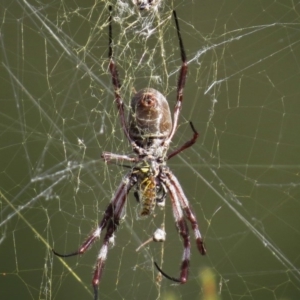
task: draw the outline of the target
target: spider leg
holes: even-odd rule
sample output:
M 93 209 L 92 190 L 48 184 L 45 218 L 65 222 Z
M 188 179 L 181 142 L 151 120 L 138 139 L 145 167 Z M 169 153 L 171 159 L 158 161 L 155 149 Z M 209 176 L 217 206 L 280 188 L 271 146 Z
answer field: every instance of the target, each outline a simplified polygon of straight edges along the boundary
M 92 283 L 94 291 L 94 300 L 98 300 L 98 288 L 103 272 L 109 248 L 108 248 L 110 243 L 113 243 L 113 235 L 116 229 L 118 224 L 111 220 L 110 220 L 105 237 L 104 238 L 103 244 L 100 250 L 98 255 L 96 264 L 92 281 Z
M 127 155 L 113 154 L 115 153 L 107 152 L 103 152 L 101 156 L 105 162 L 110 162 L 111 160 L 124 161 L 128 161 L 133 163 L 138 161 L 137 160 L 136 157 L 131 157 Z
M 136 150 L 141 150 L 141 149 L 130 137 L 126 120 L 124 108 L 124 103 L 120 94 L 121 83 L 119 77 L 118 73 L 117 66 L 113 58 L 112 43 L 112 7 L 110 4 L 109 9 L 109 14 L 110 12 L 109 19 L 109 51 L 108 55 L 109 59 L 109 68 L 112 78 L 112 83 L 114 87 L 115 99 L 122 127 L 125 134 L 133 149 Z
M 183 240 L 184 249 L 183 254 L 181 266 L 180 270 L 181 270 L 179 279 L 172 277 L 168 275 L 164 272 L 159 267 L 156 262 L 154 263 L 159 272 L 167 278 L 173 281 L 178 282 L 182 284 L 186 283 L 188 276 L 188 272 L 190 260 L 190 239 L 188 227 L 185 219 L 177 193 L 176 189 L 173 183 L 167 178 L 162 178 L 162 179 L 166 186 L 168 190 L 170 195 L 175 222 L 179 232 Z
M 187 199 L 184 193 L 178 180 L 170 170 L 168 169 L 166 172 L 167 176 L 174 187 L 176 191 L 175 192 L 178 197 L 181 206 L 185 214 L 186 218 L 190 221 L 194 234 L 196 241 L 197 247 L 199 251 L 202 255 L 206 255 L 206 250 L 204 246 L 203 240 L 199 229 L 198 223 L 194 214 L 191 209 Z
M 174 9 L 173 14 L 173 15 L 176 27 L 178 39 L 179 41 L 180 51 L 182 63 L 181 67 L 178 81 L 177 86 L 177 98 L 175 108 L 174 110 L 173 121 L 172 129 L 167 139 L 164 140 L 162 144 L 165 145 L 169 145 L 169 144 L 173 137 L 175 133 L 177 127 L 179 115 L 180 112 L 183 99 L 183 90 L 185 86 L 185 83 L 187 75 L 188 68 L 186 55 L 180 31 L 179 24 L 176 12 Z
M 109 244 L 113 244 L 114 234 L 124 213 L 126 198 L 131 186 L 129 186 L 126 191 L 125 191 L 123 186 L 123 190 L 125 192 L 121 194 L 115 204 L 115 209 L 113 215 L 108 224 L 106 233 L 103 242 L 103 244 L 99 252 L 93 276 L 92 283 L 94 290 L 94 299 L 97 300 L 98 298 L 98 287 L 103 273 L 104 267 L 108 252 L 109 248 Z M 129 184 L 130 181 L 128 177 Z
M 61 257 L 67 257 L 84 254 L 90 247 L 93 243 L 100 235 L 102 231 L 106 226 L 108 221 L 111 217 L 113 214 L 113 203 L 110 203 L 106 210 L 102 219 L 98 226 L 93 232 L 84 242 L 77 251 L 67 254 L 61 254 L 57 252 L 53 249 L 52 250 L 55 255 Z
M 120 215 L 123 210 L 123 207 L 126 200 L 127 195 L 134 183 L 131 179 L 131 172 L 129 172 L 124 178 L 118 188 L 115 194 L 107 208 L 104 213 L 103 217 L 98 226 L 88 238 L 84 242 L 77 251 L 67 254 L 61 254 L 52 249 L 53 253 L 57 256 L 62 257 L 67 257 L 84 254 L 90 247 L 93 243 L 100 235 L 102 231 L 107 225 L 108 221 L 112 218 L 116 218 L 116 220 L 120 219 Z
M 196 141 L 199 135 L 199 134 L 196 130 L 192 122 L 190 120 L 190 125 L 194 133 L 192 139 L 188 141 L 183 145 L 179 148 L 170 153 L 167 158 L 168 160 L 174 156 L 178 154 L 188 148 L 192 146 Z
M 160 268 L 156 262 L 154 262 L 154 264 L 157 269 L 163 276 L 172 281 L 176 282 L 181 283 L 180 279 L 178 279 L 174 277 L 172 277 L 167 274 Z

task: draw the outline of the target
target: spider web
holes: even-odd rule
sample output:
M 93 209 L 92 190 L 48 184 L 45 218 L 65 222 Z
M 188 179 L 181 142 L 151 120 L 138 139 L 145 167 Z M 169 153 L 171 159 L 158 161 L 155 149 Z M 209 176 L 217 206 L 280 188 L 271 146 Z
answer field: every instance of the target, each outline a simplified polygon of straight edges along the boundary
M 299 193 L 300 141 L 300 32 L 299 3 L 295 1 L 245 1 L 163 1 L 157 10 L 139 13 L 130 1 L 113 1 L 113 49 L 122 82 L 121 93 L 127 106 L 134 91 L 149 86 L 157 89 L 166 95 L 172 111 L 176 97 L 176 85 L 181 62 L 172 12 L 176 8 L 189 64 L 189 70 L 179 124 L 171 148 L 179 147 L 193 135 L 188 123 L 191 119 L 201 136 L 195 145 L 169 161 L 168 165 L 178 178 L 197 216 L 208 252 L 207 257 L 201 257 L 193 242 L 189 279 L 186 285 L 177 285 L 159 276 L 152 263 L 156 260 L 169 275 L 178 277 L 182 251 L 182 243 L 176 231 L 169 201 L 165 209 L 144 220 L 137 218 L 136 201 L 130 192 L 127 207 L 127 215 L 116 234 L 115 246 L 110 249 L 99 291 L 100 299 L 222 299 L 298 299 L 300 295 L 299 255 L 300 251 Z M 93 299 L 91 283 L 93 269 L 102 238 L 84 256 L 62 259 L 53 256 L 51 247 L 64 254 L 74 251 L 97 225 L 116 188 L 127 170 L 120 166 L 106 164 L 99 158 L 103 151 L 125 154 L 131 151 L 123 134 L 116 111 L 108 65 L 108 3 L 104 1 L 59 0 L 47 1 L 20 0 L 1 2 L 1 66 L 0 231 L 0 299 Z M 136 251 L 161 226 L 165 227 L 167 238 L 164 243 L 151 243 Z

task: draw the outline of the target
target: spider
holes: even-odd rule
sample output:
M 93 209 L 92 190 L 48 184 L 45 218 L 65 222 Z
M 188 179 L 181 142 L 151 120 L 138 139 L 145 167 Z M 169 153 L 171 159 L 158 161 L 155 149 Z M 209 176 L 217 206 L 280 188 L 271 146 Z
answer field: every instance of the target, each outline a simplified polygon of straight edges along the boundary
M 146 10 L 147 11 L 158 6 L 160 1 L 158 0 L 133 0 L 134 6 L 135 4 L 138 8 L 138 9 L 142 11 L 142 10 Z
M 131 101 L 128 122 L 126 121 L 123 100 L 120 94 L 121 85 L 116 64 L 113 57 L 112 44 L 112 7 L 109 5 L 109 69 L 111 74 L 117 108 L 122 128 L 130 144 L 135 155 L 131 156 L 105 152 L 101 155 L 106 163 L 112 160 L 121 161 L 127 161 L 133 164 L 129 172 L 125 175 L 106 209 L 98 226 L 76 251 L 68 254 L 60 254 L 53 249 L 54 254 L 61 257 L 67 257 L 84 254 L 106 228 L 102 246 L 99 252 L 94 270 L 92 282 L 94 290 L 94 300 L 98 299 L 98 286 L 102 276 L 110 244 L 114 243 L 114 234 L 121 220 L 125 215 L 125 205 L 129 191 L 135 186 L 135 197 L 141 205 L 140 216 L 148 216 L 152 214 L 156 205 L 164 206 L 167 194 L 169 193 L 176 226 L 182 238 L 184 248 L 179 278 L 170 277 L 154 262 L 158 271 L 168 279 L 184 284 L 187 280 L 190 260 L 190 238 L 186 218 L 191 224 L 199 251 L 203 256 L 206 252 L 196 218 L 178 180 L 166 165 L 166 161 L 193 145 L 199 136 L 191 121 L 190 125 L 193 132 L 193 137 L 179 148 L 167 155 L 167 152 L 171 141 L 176 131 L 180 111 L 183 98 L 183 91 L 187 74 L 187 61 L 175 9 L 173 13 L 179 44 L 182 63 L 177 86 L 177 98 L 172 122 L 169 106 L 165 97 L 155 89 L 149 88 L 142 89 L 134 95 Z

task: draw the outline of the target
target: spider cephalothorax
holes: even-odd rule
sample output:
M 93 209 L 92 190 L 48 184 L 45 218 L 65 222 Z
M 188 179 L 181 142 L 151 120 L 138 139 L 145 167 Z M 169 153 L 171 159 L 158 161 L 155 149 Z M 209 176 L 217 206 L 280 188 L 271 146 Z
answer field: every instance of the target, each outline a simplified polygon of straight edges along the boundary
M 190 239 L 187 220 L 190 222 L 199 251 L 203 256 L 206 252 L 196 218 L 184 193 L 178 180 L 166 165 L 166 161 L 194 144 L 198 138 L 198 134 L 191 122 L 190 123 L 193 133 L 193 137 L 179 148 L 168 154 L 169 145 L 176 131 L 180 111 L 183 98 L 183 90 L 187 73 L 187 62 L 177 19 L 176 12 L 173 12 L 179 43 L 182 63 L 177 88 L 177 95 L 172 122 L 169 106 L 165 97 L 155 89 L 147 88 L 138 92 L 133 96 L 130 106 L 128 122 L 126 120 L 123 100 L 120 94 L 121 85 L 118 74 L 116 64 L 112 55 L 112 27 L 111 6 L 110 10 L 109 27 L 109 67 L 113 82 L 116 103 L 122 127 L 135 155 L 131 156 L 106 152 L 101 155 L 105 162 L 116 160 L 120 163 L 127 161 L 133 164 L 128 172 L 123 178 L 120 184 L 106 209 L 98 226 L 84 242 L 77 251 L 69 254 L 60 254 L 53 250 L 54 254 L 63 257 L 67 257 L 85 253 L 106 227 L 106 231 L 95 268 L 92 282 L 94 289 L 94 299 L 98 299 L 98 287 L 103 271 L 109 247 L 114 239 L 114 234 L 121 220 L 125 214 L 125 205 L 129 191 L 135 186 L 134 194 L 141 207 L 139 214 L 142 218 L 152 214 L 156 205 L 164 206 L 167 194 L 169 194 L 176 226 L 183 240 L 184 249 L 179 278 L 170 277 L 155 263 L 158 270 L 166 277 L 172 280 L 183 284 L 187 281 L 190 258 Z
M 144 160 L 135 165 L 133 168 L 133 175 L 136 179 L 136 190 L 134 193 L 134 195 L 141 206 L 139 214 L 142 217 L 147 216 L 152 214 L 157 204 L 162 207 L 164 206 L 167 193 L 166 188 L 164 184 L 160 179 L 161 169 L 161 164 L 154 161 L 153 160 L 148 162 Z

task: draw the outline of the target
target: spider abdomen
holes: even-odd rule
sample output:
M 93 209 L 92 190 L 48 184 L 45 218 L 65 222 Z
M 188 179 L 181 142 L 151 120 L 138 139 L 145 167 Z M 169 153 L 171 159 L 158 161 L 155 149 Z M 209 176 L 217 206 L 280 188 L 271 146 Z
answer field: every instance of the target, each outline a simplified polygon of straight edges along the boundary
M 169 136 L 172 128 L 172 120 L 168 103 L 165 97 L 161 93 L 154 89 L 150 88 L 145 88 L 136 93 L 131 100 L 129 117 L 128 118 L 128 127 L 130 138 L 136 142 L 139 146 L 147 148 L 155 144 L 157 140 L 161 141 Z

